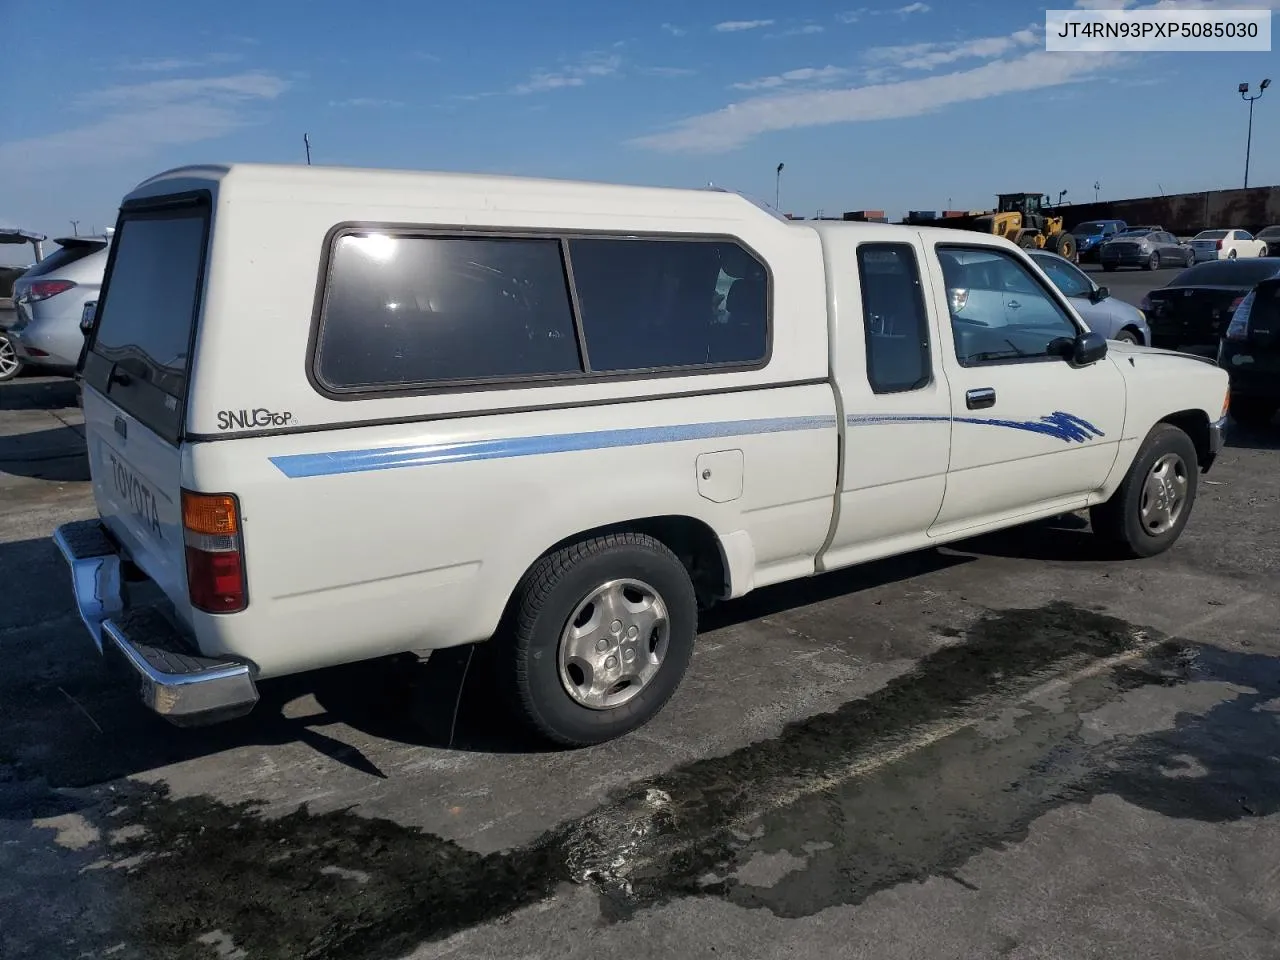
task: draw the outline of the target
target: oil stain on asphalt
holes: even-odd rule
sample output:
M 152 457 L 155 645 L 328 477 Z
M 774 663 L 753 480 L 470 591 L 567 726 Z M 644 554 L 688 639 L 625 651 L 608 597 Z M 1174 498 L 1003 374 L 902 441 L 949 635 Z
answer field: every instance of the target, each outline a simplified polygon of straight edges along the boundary
M 978 852 L 1019 841 L 1034 820 L 1056 806 L 1110 793 L 1165 815 L 1222 821 L 1280 810 L 1280 765 L 1274 750 L 1280 714 L 1258 708 L 1280 696 L 1280 663 L 1172 640 L 1093 611 L 1059 603 L 1036 609 L 993 612 L 875 693 L 786 727 L 779 736 L 633 784 L 593 811 L 522 848 L 483 855 L 428 833 L 350 811 L 265 817 L 251 804 L 227 805 L 206 797 L 170 799 L 162 787 L 128 783 L 86 791 L 76 811 L 102 836 L 116 839 L 78 882 L 108 884 L 116 903 L 110 939 L 149 957 L 205 957 L 218 944 L 258 957 L 384 959 L 547 899 L 565 882 L 592 883 L 600 892 L 606 922 L 624 919 L 640 908 L 686 896 L 718 897 L 788 917 L 809 915 L 832 905 L 857 903 L 879 890 L 957 871 Z M 1084 722 L 1120 696 L 1209 678 L 1229 690 L 1204 709 L 1133 734 L 1111 735 Z M 1176 764 L 1195 763 L 1198 777 L 1176 776 Z

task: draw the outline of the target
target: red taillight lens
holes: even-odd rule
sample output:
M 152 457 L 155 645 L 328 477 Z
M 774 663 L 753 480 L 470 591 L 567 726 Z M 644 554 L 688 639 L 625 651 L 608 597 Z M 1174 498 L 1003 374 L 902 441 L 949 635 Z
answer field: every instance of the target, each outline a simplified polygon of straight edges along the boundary
M 75 283 L 64 280 L 51 280 L 49 281 L 33 281 L 27 289 L 27 299 L 31 302 L 46 300 L 75 287 Z
M 1216 249 L 1220 250 L 1223 248 L 1224 242 L 1221 238 L 1216 243 Z
M 239 612 L 247 607 L 247 590 L 237 501 L 234 496 L 201 494 L 185 490 L 181 494 L 189 598 L 195 608 L 211 613 L 228 613 Z

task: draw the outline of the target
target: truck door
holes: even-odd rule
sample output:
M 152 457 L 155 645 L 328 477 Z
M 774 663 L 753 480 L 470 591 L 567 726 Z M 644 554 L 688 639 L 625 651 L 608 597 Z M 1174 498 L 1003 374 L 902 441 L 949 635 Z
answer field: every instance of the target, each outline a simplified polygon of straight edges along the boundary
M 938 310 L 947 309 L 951 321 L 944 333 L 943 361 L 952 394 L 951 456 L 943 504 L 931 531 L 934 536 L 1055 507 L 1064 511 L 1084 506 L 1089 493 L 1103 484 L 1115 460 L 1124 420 L 1126 397 L 1123 376 L 1109 358 L 1080 369 L 1049 348 L 1052 341 L 1076 337 L 1080 331 L 1057 291 L 1038 274 L 1020 253 L 989 246 L 937 243 L 932 254 L 946 287 L 938 293 Z M 976 289 L 986 285 L 998 287 L 998 291 Z
M 899 551 L 926 540 L 925 533 L 942 505 L 950 447 L 951 390 L 937 361 L 938 325 L 922 275 L 925 249 L 917 242 L 845 242 L 841 230 L 824 234 L 831 280 L 833 327 L 832 361 L 844 424 L 838 511 L 828 547 L 819 558 L 819 569 L 828 570 Z

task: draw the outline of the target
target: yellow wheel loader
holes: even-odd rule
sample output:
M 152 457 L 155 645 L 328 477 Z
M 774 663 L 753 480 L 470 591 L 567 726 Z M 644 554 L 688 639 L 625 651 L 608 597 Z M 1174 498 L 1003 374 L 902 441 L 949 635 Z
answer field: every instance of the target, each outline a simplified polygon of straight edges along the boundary
M 1011 193 L 998 195 L 998 203 L 995 212 L 974 218 L 975 229 L 1002 236 L 1025 248 L 1046 249 L 1074 261 L 1077 253 L 1075 238 L 1065 231 L 1063 218 L 1047 215 L 1045 203 L 1049 198 L 1039 193 Z

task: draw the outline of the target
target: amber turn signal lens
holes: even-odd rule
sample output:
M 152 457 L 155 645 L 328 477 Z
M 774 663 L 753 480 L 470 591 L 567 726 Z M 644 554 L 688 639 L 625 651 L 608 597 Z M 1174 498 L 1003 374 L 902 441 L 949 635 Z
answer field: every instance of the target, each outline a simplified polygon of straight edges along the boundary
M 236 498 L 229 495 L 200 494 L 184 490 L 182 494 L 182 511 L 184 528 L 193 533 L 215 536 L 225 536 L 238 534 L 238 524 Z

